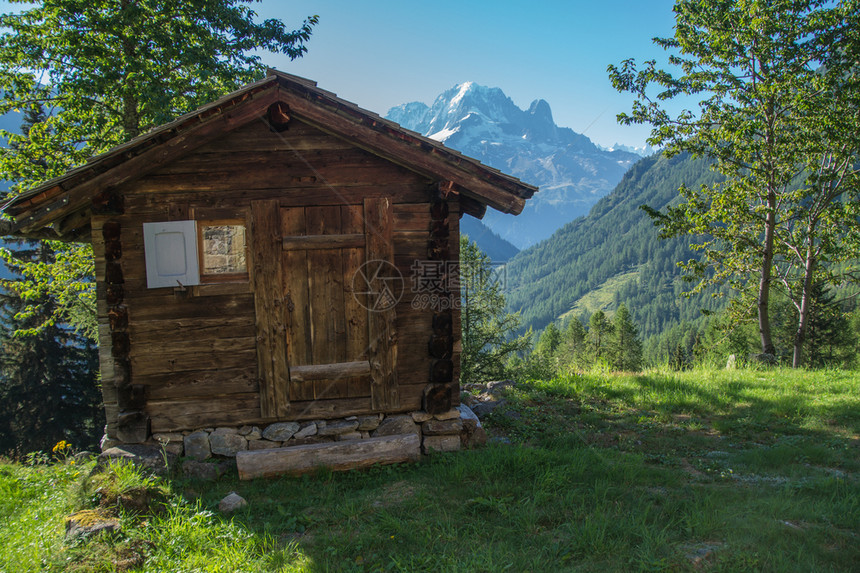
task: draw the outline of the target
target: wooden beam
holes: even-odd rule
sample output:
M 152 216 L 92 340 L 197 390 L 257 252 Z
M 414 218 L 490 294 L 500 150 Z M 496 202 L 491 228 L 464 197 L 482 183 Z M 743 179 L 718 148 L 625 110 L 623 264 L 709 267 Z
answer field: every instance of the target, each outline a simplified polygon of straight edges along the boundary
M 298 475 L 312 472 L 323 467 L 335 471 L 341 471 L 368 467 L 378 464 L 387 464 L 417 461 L 420 457 L 420 440 L 417 433 L 409 433 L 361 440 L 313 444 L 262 450 L 237 452 L 236 461 L 240 479 L 245 480 L 263 477 L 273 477 L 285 474 Z
M 365 238 L 364 234 L 343 234 L 341 235 L 318 235 L 296 236 L 287 236 L 283 238 L 283 250 L 289 250 L 337 249 L 342 248 L 360 248 L 365 246 Z
M 359 376 L 369 376 L 371 372 L 370 362 L 366 361 L 349 362 L 313 365 L 290 366 L 290 378 L 291 382 L 301 382 L 317 380 L 334 380 Z
M 153 145 L 137 155 L 100 174 L 91 176 L 69 190 L 53 203 L 50 212 L 40 208 L 29 216 L 22 214 L 29 220 L 21 222 L 20 227 L 30 229 L 35 224 L 47 225 L 87 205 L 95 193 L 124 183 L 142 176 L 191 153 L 196 149 L 222 136 L 227 132 L 256 119 L 264 117 L 268 106 L 277 101 L 279 90 L 274 87 L 257 93 L 245 101 L 203 120 L 197 125 L 184 130 L 162 143 Z
M 480 172 L 478 166 L 465 157 L 460 158 L 456 152 L 449 151 L 450 158 L 443 157 L 444 150 L 434 150 L 421 145 L 417 140 L 413 143 L 388 133 L 380 124 L 378 129 L 356 121 L 327 107 L 331 105 L 308 92 L 309 98 L 296 97 L 292 87 L 281 91 L 283 97 L 288 98 L 290 108 L 296 118 L 306 122 L 322 131 L 347 139 L 357 146 L 434 180 L 443 179 L 455 182 L 463 188 L 462 193 L 505 213 L 519 214 L 525 206 L 525 199 L 518 196 L 512 189 L 506 191 L 503 187 L 515 187 L 514 183 L 506 183 L 499 177 L 498 183 L 488 181 L 485 173 Z

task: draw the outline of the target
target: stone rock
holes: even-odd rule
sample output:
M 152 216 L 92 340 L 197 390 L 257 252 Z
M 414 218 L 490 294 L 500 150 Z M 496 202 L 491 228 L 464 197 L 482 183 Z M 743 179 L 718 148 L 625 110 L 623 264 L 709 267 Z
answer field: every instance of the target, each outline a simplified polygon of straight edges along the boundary
M 433 418 L 433 415 L 428 413 L 424 411 L 415 411 L 410 413 L 412 420 L 416 423 L 422 423 L 427 421 Z
M 293 435 L 293 438 L 298 439 L 305 438 L 311 436 L 316 435 L 318 431 L 317 427 L 315 423 L 311 423 L 306 425 Z
M 463 428 L 463 424 L 459 417 L 455 419 L 437 420 L 432 420 L 425 422 L 422 426 L 422 432 L 425 436 L 448 435 L 459 435 Z
M 238 428 L 238 434 L 244 437 L 249 440 L 253 440 L 260 439 L 262 435 L 261 429 L 256 426 L 252 426 L 246 425 Z
M 491 381 L 486 384 L 487 389 L 487 393 L 494 396 L 499 394 L 503 391 L 515 385 L 515 382 L 512 380 L 504 380 L 502 381 Z
M 334 436 L 349 433 L 354 431 L 358 428 L 359 424 L 358 420 L 341 420 L 337 421 L 327 422 L 326 427 L 318 429 L 318 435 L 323 436 Z
M 469 426 L 474 424 L 474 427 L 478 427 L 482 425 L 479 419 L 468 405 L 462 404 L 457 408 L 460 414 L 460 418 L 465 426 Z
M 107 449 L 98 456 L 97 463 L 97 468 L 106 467 L 109 463 L 119 461 L 132 463 L 141 468 L 162 475 L 166 474 L 177 460 L 179 456 L 163 451 L 159 447 L 141 444 L 128 444 Z
M 471 393 L 466 391 L 461 392 L 460 400 L 461 404 L 464 404 L 468 406 L 472 406 L 474 404 L 478 401 L 476 397 Z
M 192 433 L 184 437 L 184 449 L 186 457 L 194 459 L 198 461 L 202 461 L 211 457 L 211 450 L 209 440 L 209 434 L 201 430 Z
M 460 436 L 461 440 L 461 445 L 466 448 L 475 448 L 485 446 L 488 441 L 488 436 L 484 428 L 479 426 L 470 432 L 469 432 L 464 429 Z
M 248 449 L 248 441 L 237 433 L 217 433 L 217 431 L 209 436 L 209 441 L 212 454 L 230 457 L 235 457 L 237 451 L 243 451 Z
M 505 404 L 507 402 L 504 400 L 497 401 L 493 400 L 486 401 L 476 404 L 471 408 L 473 412 L 478 418 L 482 418 L 493 411 L 497 407 Z
M 418 434 L 421 427 L 414 423 L 411 416 L 407 415 L 388 416 L 382 421 L 377 429 L 371 433 L 372 437 L 388 436 L 402 434 L 414 433 Z
M 81 537 L 88 537 L 99 533 L 103 531 L 112 532 L 117 532 L 121 530 L 121 525 L 117 519 L 102 515 L 98 510 L 83 510 L 72 514 L 66 518 L 66 538 L 71 540 Z
M 359 440 L 363 438 L 361 432 L 354 431 L 338 435 L 336 439 L 340 441 Z
M 461 444 L 460 435 L 440 435 L 438 436 L 425 436 L 423 440 L 422 447 L 424 453 L 429 454 L 433 452 L 444 452 L 459 451 Z
M 728 357 L 725 369 L 730 370 L 735 370 L 737 367 L 737 359 L 735 354 L 732 354 Z
M 102 452 L 113 447 L 121 445 L 123 443 L 118 440 L 114 438 L 110 438 L 107 434 L 104 434 L 100 441 L 99 445 Z
M 262 438 L 273 441 L 285 441 L 291 438 L 300 429 L 300 425 L 296 422 L 282 422 L 269 425 L 262 433 Z
M 370 415 L 368 416 L 359 416 L 358 419 L 359 424 L 356 430 L 363 431 L 371 431 L 377 429 L 381 421 L 379 415 Z
M 217 435 L 238 435 L 239 431 L 235 428 L 229 427 L 217 427 L 212 434 Z
M 248 441 L 248 450 L 257 451 L 255 450 L 271 449 L 278 448 L 282 446 L 281 442 L 270 441 L 268 440 L 261 439 L 257 440 L 252 440 Z
M 460 434 L 462 448 L 472 448 L 484 446 L 487 442 L 488 436 L 479 419 L 469 407 L 462 403 L 459 408 L 461 415 L 461 419 L 463 428 Z
M 182 463 L 181 470 L 183 477 L 192 479 L 209 480 L 215 480 L 225 474 L 227 470 L 226 464 L 219 463 L 203 462 L 187 459 Z
M 97 456 L 93 452 L 87 451 L 81 451 L 74 455 L 73 458 L 76 463 L 84 463 Z
M 460 411 L 456 408 L 449 410 L 449 411 L 434 415 L 433 418 L 441 421 L 454 419 L 460 417 Z
M 778 361 L 775 355 L 768 353 L 760 353 L 758 354 L 753 354 L 749 355 L 748 360 L 753 363 L 756 363 L 764 365 L 776 365 Z
M 156 433 L 152 435 L 152 439 L 156 442 L 167 444 L 171 443 L 182 442 L 184 438 L 183 434 L 177 432 L 173 433 Z
M 362 439 L 367 439 L 371 437 L 370 435 L 370 431 L 362 431 L 360 432 Z
M 170 442 L 165 445 L 161 446 L 169 453 L 177 456 L 178 457 L 184 455 L 184 450 L 183 441 L 177 442 Z
M 229 513 L 245 507 L 248 505 L 246 500 L 234 492 L 232 492 L 221 500 L 218 507 L 219 511 L 225 513 Z

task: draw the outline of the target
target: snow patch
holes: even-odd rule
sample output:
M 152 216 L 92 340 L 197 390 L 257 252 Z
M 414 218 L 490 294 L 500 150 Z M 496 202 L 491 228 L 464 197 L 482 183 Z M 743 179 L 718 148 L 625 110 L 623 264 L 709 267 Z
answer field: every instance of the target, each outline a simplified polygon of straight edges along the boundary
M 475 82 L 466 82 L 459 85 L 459 91 L 456 96 L 452 98 L 449 104 L 449 108 L 454 109 L 462 100 L 471 88 Z
M 458 132 L 459 132 L 459 126 L 454 128 L 445 128 L 435 133 L 428 135 L 429 138 L 440 142 L 444 142 L 450 137 Z

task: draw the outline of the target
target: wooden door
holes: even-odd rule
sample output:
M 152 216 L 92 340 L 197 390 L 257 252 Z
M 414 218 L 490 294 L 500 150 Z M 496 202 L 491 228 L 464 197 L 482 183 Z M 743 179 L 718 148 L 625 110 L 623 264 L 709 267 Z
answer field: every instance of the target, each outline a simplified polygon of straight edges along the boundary
M 255 291 L 258 337 L 258 360 L 262 414 L 269 418 L 290 418 L 290 402 L 371 396 L 373 408 L 382 411 L 398 405 L 395 371 L 396 365 L 396 343 L 393 308 L 375 309 L 367 294 L 354 288 L 366 262 L 383 260 L 393 264 L 393 247 L 391 241 L 391 205 L 388 199 L 367 199 L 360 205 L 280 207 L 276 200 L 252 203 Z M 370 280 L 378 282 L 384 278 L 373 276 Z M 371 290 L 384 285 L 370 284 Z

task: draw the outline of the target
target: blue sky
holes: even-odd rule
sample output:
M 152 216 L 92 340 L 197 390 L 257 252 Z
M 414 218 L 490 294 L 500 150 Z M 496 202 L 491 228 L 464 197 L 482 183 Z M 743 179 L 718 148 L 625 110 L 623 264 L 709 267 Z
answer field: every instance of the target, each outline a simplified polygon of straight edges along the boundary
M 300 60 L 265 56 L 276 68 L 318 81 L 319 86 L 383 116 L 391 106 L 412 101 L 431 103 L 437 95 L 459 83 L 471 80 L 488 87 L 499 87 L 522 109 L 539 97 L 549 102 L 557 124 L 585 134 L 598 144 L 642 145 L 650 129 L 617 125 L 615 114 L 630 109 L 631 96 L 617 93 L 608 82 L 606 66 L 633 57 L 640 61 L 653 58 L 665 63 L 665 52 L 651 43 L 654 36 L 672 36 L 674 0 L 569 0 L 565 1 L 461 0 L 414 1 L 410 0 L 265 0 L 254 7 L 261 17 L 277 17 L 295 28 L 305 15 L 318 14 L 321 20 L 308 46 L 310 52 Z
M 651 43 L 654 37 L 673 35 L 672 0 L 264 0 L 252 4 L 261 18 L 278 18 L 294 29 L 308 14 L 321 16 L 304 58 L 291 62 L 287 57 L 265 54 L 264 62 L 279 69 L 315 80 L 319 86 L 382 116 L 393 106 L 412 101 L 431 103 L 438 94 L 466 80 L 501 89 L 522 109 L 538 98 L 548 100 L 557 124 L 585 134 L 604 147 L 612 144 L 643 145 L 650 128 L 619 126 L 614 118 L 618 112 L 630 110 L 631 96 L 617 93 L 608 82 L 606 66 L 633 57 L 640 61 L 653 58 L 665 63 L 665 53 Z M 0 0 L 1 11 L 11 8 L 6 1 Z M 27 8 L 17 3 L 12 9 Z

